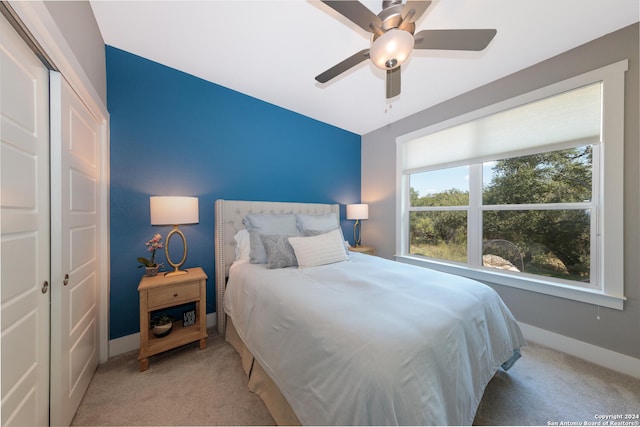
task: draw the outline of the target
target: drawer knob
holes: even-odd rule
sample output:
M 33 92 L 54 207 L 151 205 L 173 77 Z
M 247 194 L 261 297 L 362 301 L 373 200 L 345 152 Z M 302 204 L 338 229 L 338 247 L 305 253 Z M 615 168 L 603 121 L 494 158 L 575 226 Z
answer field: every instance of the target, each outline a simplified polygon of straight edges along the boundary
M 173 297 L 177 297 L 178 295 L 178 293 L 174 293 L 173 296 Z

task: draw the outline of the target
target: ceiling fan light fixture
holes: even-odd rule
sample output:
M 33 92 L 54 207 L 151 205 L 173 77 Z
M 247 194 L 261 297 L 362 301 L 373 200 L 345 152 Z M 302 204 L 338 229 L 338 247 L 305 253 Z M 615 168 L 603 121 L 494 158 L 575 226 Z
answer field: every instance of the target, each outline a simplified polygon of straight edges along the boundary
M 392 69 L 402 64 L 409 56 L 414 46 L 414 37 L 410 32 L 403 30 L 392 28 L 379 37 L 373 40 L 371 45 L 369 57 L 375 66 L 384 70 Z

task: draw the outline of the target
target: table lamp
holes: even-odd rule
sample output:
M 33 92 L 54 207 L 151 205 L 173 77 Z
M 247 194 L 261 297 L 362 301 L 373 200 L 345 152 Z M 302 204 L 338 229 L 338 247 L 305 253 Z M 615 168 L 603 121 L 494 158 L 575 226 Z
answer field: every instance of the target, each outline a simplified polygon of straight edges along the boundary
M 360 246 L 361 240 L 361 227 L 360 220 L 368 219 L 368 204 L 347 204 L 346 215 L 347 219 L 356 220 L 354 227 L 354 239 L 356 247 Z
M 199 222 L 198 197 L 152 196 L 150 196 L 150 217 L 152 225 L 173 225 L 172 231 L 167 235 L 165 243 L 165 252 L 167 263 L 173 267 L 174 271 L 166 273 L 165 276 L 177 275 L 187 273 L 185 270 L 180 270 L 180 267 L 185 263 L 187 255 L 187 246 L 186 239 L 183 233 L 179 230 L 178 225 L 185 224 L 194 224 Z M 175 234 L 179 235 L 183 243 L 183 255 L 181 260 L 176 263 L 171 260 L 169 253 L 169 246 L 170 238 Z

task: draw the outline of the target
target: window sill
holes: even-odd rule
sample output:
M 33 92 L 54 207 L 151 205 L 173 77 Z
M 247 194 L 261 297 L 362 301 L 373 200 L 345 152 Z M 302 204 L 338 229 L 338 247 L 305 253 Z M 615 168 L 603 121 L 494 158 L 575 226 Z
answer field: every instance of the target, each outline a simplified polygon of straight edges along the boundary
M 626 297 L 606 294 L 600 291 L 584 288 L 579 288 L 567 285 L 526 277 L 518 277 L 516 273 L 512 273 L 496 271 L 491 271 L 466 265 L 449 263 L 410 255 L 396 255 L 394 260 L 401 262 L 461 276 L 481 281 L 525 290 L 600 306 L 619 310 L 623 310 Z

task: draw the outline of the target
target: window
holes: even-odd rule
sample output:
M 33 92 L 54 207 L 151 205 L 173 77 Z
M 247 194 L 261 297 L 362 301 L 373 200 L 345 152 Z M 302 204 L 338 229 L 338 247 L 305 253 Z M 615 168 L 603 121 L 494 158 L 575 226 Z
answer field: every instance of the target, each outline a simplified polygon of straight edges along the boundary
M 622 163 L 623 131 L 622 115 L 626 61 L 608 66 L 398 139 L 399 227 L 397 247 L 400 261 L 410 262 L 480 279 L 620 309 L 623 305 L 622 258 Z
M 484 267 L 531 274 L 571 281 L 574 286 L 595 287 L 591 280 L 591 230 L 596 228 L 592 195 L 594 186 L 592 161 L 593 151 L 598 145 L 582 145 L 574 148 L 501 159 L 464 166 L 409 174 L 410 190 L 409 217 L 409 254 L 451 261 L 476 263 Z M 481 244 L 481 260 L 469 259 L 468 253 L 473 253 L 473 246 Z M 475 198 L 481 202 L 471 205 L 469 188 L 480 189 L 481 195 Z M 480 228 L 468 227 L 469 217 L 474 224 L 478 217 Z M 480 174 L 469 174 L 470 169 L 480 170 Z

